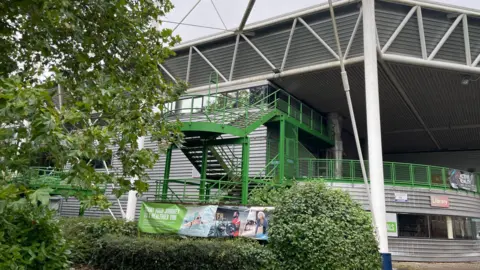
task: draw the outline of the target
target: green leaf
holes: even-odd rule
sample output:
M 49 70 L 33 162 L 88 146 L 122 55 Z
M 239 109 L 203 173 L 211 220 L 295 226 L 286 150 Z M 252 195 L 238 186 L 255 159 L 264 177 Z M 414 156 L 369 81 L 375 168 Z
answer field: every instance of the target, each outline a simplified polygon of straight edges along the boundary
M 43 205 L 49 205 L 50 199 L 50 193 L 53 192 L 53 189 L 49 188 L 40 188 L 35 191 L 30 195 L 29 196 L 30 202 L 33 204 L 37 204 L 37 202 L 39 202 Z

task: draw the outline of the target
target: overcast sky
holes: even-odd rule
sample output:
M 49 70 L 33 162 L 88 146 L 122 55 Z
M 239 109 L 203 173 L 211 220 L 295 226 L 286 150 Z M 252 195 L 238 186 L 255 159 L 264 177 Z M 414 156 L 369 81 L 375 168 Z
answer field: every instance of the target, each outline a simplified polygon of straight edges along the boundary
M 190 24 L 200 25 L 219 29 L 210 29 L 184 25 L 180 25 L 174 32 L 182 37 L 183 42 L 209 35 L 221 32 L 225 27 L 216 12 L 212 1 L 215 5 L 226 27 L 229 29 L 238 27 L 247 4 L 248 0 L 202 0 L 184 21 L 184 23 Z M 276 16 L 327 2 L 324 0 L 257 0 L 247 23 L 248 24 L 267 19 Z M 175 6 L 174 10 L 166 16 L 165 20 L 175 22 L 180 22 L 181 20 L 199 0 L 171 0 Z M 441 2 L 453 5 L 475 8 L 480 10 L 480 0 L 436 0 L 436 2 Z M 165 21 L 164 25 L 170 28 L 174 28 L 177 24 L 167 23 Z

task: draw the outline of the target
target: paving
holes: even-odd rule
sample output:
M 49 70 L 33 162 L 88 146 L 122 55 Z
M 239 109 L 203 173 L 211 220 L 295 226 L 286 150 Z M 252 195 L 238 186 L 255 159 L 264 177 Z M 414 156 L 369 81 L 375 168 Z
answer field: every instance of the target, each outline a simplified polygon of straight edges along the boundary
M 426 263 L 404 262 L 399 262 L 394 264 L 394 269 L 399 270 L 480 270 L 480 263 Z

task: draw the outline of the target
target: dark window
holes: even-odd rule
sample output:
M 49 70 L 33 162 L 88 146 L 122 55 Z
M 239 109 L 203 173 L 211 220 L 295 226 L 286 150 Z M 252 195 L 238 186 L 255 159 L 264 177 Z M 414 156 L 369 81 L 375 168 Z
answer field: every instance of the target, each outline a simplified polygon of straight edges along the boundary
M 399 233 L 399 237 L 429 237 L 428 222 L 428 217 L 424 215 L 399 214 L 398 214 L 397 218 Z
M 452 217 L 453 228 L 454 238 L 457 239 L 473 239 L 474 237 L 474 226 L 471 218 L 461 217 Z
M 430 218 L 431 238 L 448 239 L 447 220 L 446 216 L 430 216 Z

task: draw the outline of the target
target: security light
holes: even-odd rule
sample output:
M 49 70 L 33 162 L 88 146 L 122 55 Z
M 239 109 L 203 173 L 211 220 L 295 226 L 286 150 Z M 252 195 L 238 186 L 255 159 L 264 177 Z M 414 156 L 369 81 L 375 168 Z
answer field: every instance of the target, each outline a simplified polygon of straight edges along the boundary
M 471 77 L 467 75 L 465 76 L 463 76 L 461 82 L 462 85 L 468 85 L 470 83 Z

